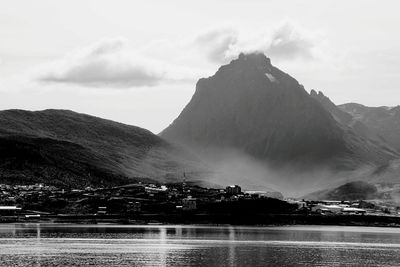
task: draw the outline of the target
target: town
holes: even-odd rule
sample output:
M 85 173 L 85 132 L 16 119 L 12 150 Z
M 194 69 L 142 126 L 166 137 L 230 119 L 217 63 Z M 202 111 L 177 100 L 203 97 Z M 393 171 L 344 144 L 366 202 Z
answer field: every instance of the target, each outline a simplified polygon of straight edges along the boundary
M 400 211 L 399 207 L 381 205 L 363 200 L 353 201 L 340 201 L 328 200 L 320 201 L 292 199 L 285 199 L 279 192 L 253 191 L 243 191 L 239 185 L 231 185 L 224 188 L 205 188 L 195 185 L 188 185 L 185 181 L 181 183 L 170 184 L 138 183 L 121 186 L 106 188 L 65 189 L 43 184 L 23 185 L 0 185 L 0 222 L 59 222 L 92 223 L 104 222 L 127 223 L 220 223 L 247 224 L 278 224 L 311 223 L 315 224 L 324 223 L 348 223 L 350 217 L 352 223 L 358 224 L 368 222 L 376 225 L 390 223 L 391 226 L 400 224 Z

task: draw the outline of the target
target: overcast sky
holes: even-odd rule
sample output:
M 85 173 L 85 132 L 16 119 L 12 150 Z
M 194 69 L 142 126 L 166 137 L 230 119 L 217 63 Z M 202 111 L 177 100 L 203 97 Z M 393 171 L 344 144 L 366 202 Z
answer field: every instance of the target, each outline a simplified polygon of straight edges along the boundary
M 309 1 L 280 0 L 274 1 L 214 1 L 164 1 L 46 0 L 25 1 L 19 0 L 0 0 L 0 109 L 16 108 L 34 110 L 53 108 L 69 109 L 143 127 L 157 133 L 166 127 L 179 113 L 192 96 L 197 79 L 213 75 L 220 65 L 227 63 L 240 52 L 261 51 L 271 58 L 272 64 L 295 77 L 308 91 L 313 89 L 322 91 L 336 103 L 356 102 L 372 106 L 392 106 L 400 104 L 400 15 L 400 1 L 325 1 L 321 0 Z

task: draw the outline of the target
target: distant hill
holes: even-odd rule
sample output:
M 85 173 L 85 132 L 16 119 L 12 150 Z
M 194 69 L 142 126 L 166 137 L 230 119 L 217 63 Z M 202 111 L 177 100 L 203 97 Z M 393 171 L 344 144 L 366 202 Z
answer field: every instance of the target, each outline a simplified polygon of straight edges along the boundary
M 173 146 L 148 130 L 66 110 L 47 110 L 34 112 L 21 110 L 7 110 L 0 112 L 0 182 L 15 183 L 29 183 L 40 182 L 68 186 L 79 186 L 92 185 L 96 186 L 122 184 L 149 178 L 161 181 L 174 181 L 181 178 L 184 171 L 198 171 L 200 165 L 195 157 L 178 147 Z
M 363 181 L 353 181 L 355 182 L 350 182 L 333 189 L 328 189 L 315 192 L 307 195 L 302 198 L 312 200 L 360 200 L 373 199 L 378 196 L 378 192 L 377 188 L 373 185 Z

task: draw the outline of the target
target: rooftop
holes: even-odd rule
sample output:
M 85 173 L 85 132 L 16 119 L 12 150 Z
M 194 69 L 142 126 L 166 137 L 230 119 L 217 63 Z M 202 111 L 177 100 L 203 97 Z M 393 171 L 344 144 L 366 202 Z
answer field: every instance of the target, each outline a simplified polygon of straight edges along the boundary
M 0 210 L 20 210 L 21 208 L 14 206 L 0 206 Z

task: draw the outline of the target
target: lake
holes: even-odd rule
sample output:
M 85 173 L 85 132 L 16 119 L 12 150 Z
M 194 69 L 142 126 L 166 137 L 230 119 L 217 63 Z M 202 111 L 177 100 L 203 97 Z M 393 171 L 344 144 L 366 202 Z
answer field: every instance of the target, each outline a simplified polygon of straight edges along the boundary
M 258 266 L 400 266 L 400 229 L 396 228 L 325 226 L 250 227 L 218 226 L 185 226 L 143 225 L 139 226 L 111 225 L 30 224 L 2 224 L 0 228 L 0 266 L 81 266 L 85 265 L 98 266 Z

